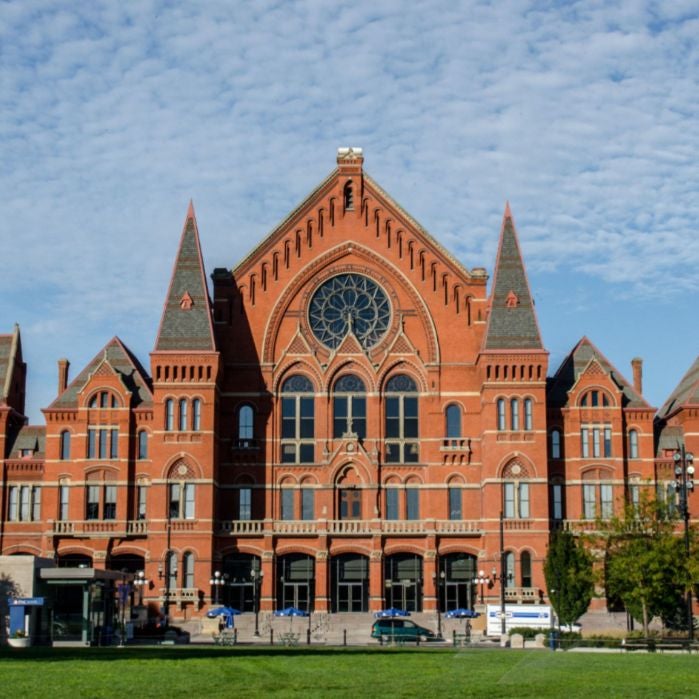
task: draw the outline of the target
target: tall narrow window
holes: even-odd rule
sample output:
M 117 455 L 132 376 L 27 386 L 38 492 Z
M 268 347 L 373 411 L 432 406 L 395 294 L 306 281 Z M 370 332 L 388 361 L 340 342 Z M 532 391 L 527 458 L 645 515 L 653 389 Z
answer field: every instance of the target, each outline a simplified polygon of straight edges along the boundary
M 66 430 L 61 432 L 60 437 L 60 460 L 70 460 L 70 432 Z
M 629 458 L 633 459 L 637 459 L 639 454 L 638 447 L 638 433 L 635 429 L 629 430 Z
M 32 521 L 41 521 L 41 486 L 32 486 Z
M 419 494 L 420 492 L 418 488 L 414 486 L 409 486 L 406 490 L 406 514 L 408 520 L 420 520 L 419 505 Z
M 184 515 L 185 519 L 194 519 L 195 505 L 195 486 L 191 483 L 186 483 L 184 486 L 184 496 L 185 504 Z
M 529 484 L 525 482 L 520 482 L 518 490 L 519 510 L 519 518 L 527 518 L 530 516 L 529 503 Z
M 452 404 L 446 407 L 445 415 L 446 429 L 447 446 L 452 447 L 458 447 L 462 436 L 461 429 L 462 416 L 461 415 L 461 409 L 458 405 Z
M 516 518 L 515 486 L 515 482 L 506 482 L 504 485 L 504 518 Z
M 613 490 L 611 484 L 600 484 L 600 513 L 602 518 L 610 518 L 613 514 Z
M 86 515 L 85 520 L 95 520 L 99 519 L 99 511 L 100 489 L 99 485 L 88 485 L 87 490 Z
M 248 448 L 253 446 L 254 432 L 254 413 L 253 408 L 249 405 L 242 405 L 238 412 L 238 446 L 242 448 Z
M 141 430 L 138 434 L 138 459 L 148 459 L 148 435 L 146 430 Z
M 511 421 L 510 427 L 512 431 L 516 431 L 520 429 L 519 406 L 519 400 L 515 398 L 510 399 Z
M 96 458 L 96 446 L 97 430 L 90 428 L 88 431 L 88 450 L 87 458 L 92 459 Z
M 554 484 L 552 487 L 552 515 L 554 520 L 561 520 L 563 517 L 563 490 L 561 484 Z
M 110 459 L 118 459 L 118 429 L 110 429 Z
M 98 454 L 100 459 L 104 459 L 107 458 L 108 450 L 107 452 L 108 440 L 108 430 L 104 429 L 99 429 L 99 441 Z
M 352 182 L 348 181 L 344 188 L 344 206 L 345 210 L 354 210 L 354 198 L 353 193 Z
M 166 577 L 169 589 L 177 589 L 178 585 L 178 562 L 176 552 L 171 551 L 166 554 Z
M 516 586 L 515 571 L 515 557 L 514 553 L 510 551 L 505 553 L 505 583 L 507 588 L 512 588 Z
M 527 431 L 531 431 L 533 428 L 533 401 L 529 398 L 524 399 L 524 429 Z
M 117 489 L 115 485 L 106 485 L 104 488 L 104 495 L 103 518 L 105 520 L 111 520 L 116 519 Z
M 522 551 L 520 558 L 520 583 L 523 588 L 530 588 L 532 585 L 532 578 L 531 555 L 528 551 Z
M 551 458 L 556 459 L 561 459 L 561 432 L 557 429 L 553 429 L 551 432 Z
M 498 431 L 504 431 L 506 428 L 505 400 L 501 398 L 497 400 L 497 427 Z
M 181 516 L 181 488 L 179 483 L 171 483 L 169 486 L 169 518 L 174 519 L 179 519 Z
M 414 463 L 418 461 L 419 454 L 418 443 L 418 406 L 417 387 L 413 379 L 405 375 L 395 375 L 386 383 L 385 414 L 386 463 Z
M 182 579 L 183 587 L 187 589 L 192 589 L 195 587 L 194 580 L 194 555 L 190 552 L 186 552 L 183 556 L 183 572 Z
M 70 491 L 69 486 L 63 484 L 59 486 L 59 506 L 58 519 L 61 521 L 67 521 L 69 518 L 69 495 Z
M 591 484 L 583 484 L 583 517 L 586 519 L 595 519 L 597 515 L 595 485 Z
M 385 491 L 386 505 L 386 520 L 399 520 L 399 489 L 394 486 L 388 486 Z
M 174 403 L 173 399 L 167 399 L 165 402 L 165 427 L 166 431 L 172 431 L 174 428 Z
M 594 427 L 592 431 L 593 439 L 593 457 L 597 458 L 600 457 L 601 452 L 600 449 L 600 428 Z
M 354 375 L 344 375 L 335 384 L 333 398 L 333 437 L 337 439 L 347 435 L 356 434 L 359 439 L 366 439 L 366 391 L 364 382 L 358 377 Z
M 605 427 L 603 433 L 603 451 L 604 457 L 608 458 L 612 456 L 612 434 L 611 427 Z
M 179 403 L 178 418 L 178 431 L 187 431 L 187 412 L 188 404 L 186 399 L 180 399 Z
M 137 518 L 140 520 L 145 520 L 147 515 L 147 486 L 143 485 L 137 485 Z
M 314 490 L 308 486 L 301 489 L 301 518 L 306 521 L 315 520 L 314 494 Z
M 17 521 L 19 518 L 19 511 L 18 507 L 19 501 L 19 487 L 15 486 L 10 486 L 9 491 L 9 496 L 8 500 L 9 504 L 8 511 L 8 517 L 9 521 Z
M 252 489 L 249 487 L 243 487 L 239 489 L 239 504 L 238 519 L 241 520 L 248 521 L 252 519 Z
M 449 508 L 449 520 L 462 520 L 462 488 L 459 486 L 450 486 L 448 490 Z
M 25 521 L 30 521 L 31 504 L 30 493 L 31 495 L 31 490 L 29 486 L 22 486 L 20 493 L 20 520 Z
M 582 458 L 589 458 L 589 432 L 588 428 L 584 427 L 581 430 L 581 452 Z
M 282 463 L 313 463 L 315 448 L 314 434 L 314 402 L 313 387 L 311 383 L 305 376 L 295 375 L 286 380 L 282 388 L 282 432 L 281 459 Z
M 281 492 L 281 520 L 291 520 L 295 519 L 295 490 L 290 488 L 284 488 Z
M 196 432 L 200 431 L 201 427 L 201 400 L 197 398 L 192 401 L 192 430 Z

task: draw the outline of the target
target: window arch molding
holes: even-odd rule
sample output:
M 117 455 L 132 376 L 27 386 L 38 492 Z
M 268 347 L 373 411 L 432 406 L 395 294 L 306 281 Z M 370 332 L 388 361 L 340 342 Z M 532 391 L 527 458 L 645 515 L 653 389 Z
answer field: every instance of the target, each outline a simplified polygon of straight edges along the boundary
M 614 398 L 607 389 L 597 386 L 593 386 L 582 391 L 578 398 L 578 407 L 590 409 L 616 407 L 616 402 Z
M 111 388 L 101 387 L 95 389 L 89 393 L 84 402 L 85 406 L 91 409 L 115 409 L 123 406 L 123 402 L 120 396 Z

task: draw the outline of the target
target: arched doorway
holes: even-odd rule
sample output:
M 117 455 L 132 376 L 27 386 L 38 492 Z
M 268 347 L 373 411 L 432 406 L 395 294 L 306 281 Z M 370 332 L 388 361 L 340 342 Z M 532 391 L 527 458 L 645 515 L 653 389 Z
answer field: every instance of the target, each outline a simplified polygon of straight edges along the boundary
M 367 612 L 369 607 L 369 560 L 367 556 L 356 554 L 344 554 L 332 558 L 331 565 L 331 609 L 332 613 L 341 612 Z
M 422 611 L 423 595 L 422 578 L 423 560 L 419 555 L 404 553 L 386 557 L 384 569 L 385 593 L 385 607 L 390 608 L 396 608 L 416 612 Z
M 251 554 L 238 553 L 223 557 L 221 569 L 227 583 L 223 587 L 221 597 L 222 603 L 242 612 L 254 612 L 258 610 L 259 602 L 259 586 L 261 582 L 261 565 L 260 558 Z
M 145 569 L 144 557 L 133 554 L 121 554 L 119 555 L 111 555 L 108 561 L 108 569 L 110 570 L 130 573 L 133 574 Z
M 455 553 L 442 556 L 439 561 L 439 574 L 438 589 L 439 611 L 444 612 L 461 608 L 472 609 L 475 601 L 475 585 L 474 581 L 477 577 L 477 560 L 474 555 L 465 553 Z
M 89 555 L 75 553 L 77 554 L 67 554 L 59 555 L 58 560 L 58 567 L 75 568 L 81 567 L 84 568 L 92 568 L 92 559 Z
M 277 564 L 277 592 L 276 597 L 278 609 L 284 609 L 288 607 L 295 607 L 309 613 L 313 611 L 315 590 L 314 586 L 315 570 L 315 559 L 311 556 L 303 554 L 290 554 L 279 557 Z

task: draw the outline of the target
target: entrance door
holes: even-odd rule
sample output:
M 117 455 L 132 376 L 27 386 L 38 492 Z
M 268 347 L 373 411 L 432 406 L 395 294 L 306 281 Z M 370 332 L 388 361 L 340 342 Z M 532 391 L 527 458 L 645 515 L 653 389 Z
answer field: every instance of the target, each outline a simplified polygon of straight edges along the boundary
M 422 558 L 412 554 L 397 554 L 387 557 L 385 567 L 385 602 L 387 607 L 394 607 L 408 611 L 422 612 Z
M 364 612 L 368 611 L 369 566 L 367 557 L 359 554 L 345 554 L 333 558 L 331 565 L 332 580 L 331 593 L 331 608 L 333 612 Z
M 279 558 L 277 573 L 277 609 L 283 609 L 289 607 L 294 607 L 310 613 L 313 609 L 314 597 L 314 582 L 315 575 L 314 558 L 301 554 L 290 554 Z
M 465 553 L 447 554 L 440 558 L 439 565 L 438 589 L 439 608 L 442 613 L 459 608 L 471 609 L 476 601 L 474 581 L 477 577 L 475 556 Z

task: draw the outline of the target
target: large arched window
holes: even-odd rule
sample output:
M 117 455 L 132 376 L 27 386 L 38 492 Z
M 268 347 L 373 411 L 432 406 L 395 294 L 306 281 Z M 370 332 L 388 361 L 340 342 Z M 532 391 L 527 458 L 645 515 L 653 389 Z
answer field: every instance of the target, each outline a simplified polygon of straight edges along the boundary
M 459 446 L 459 442 L 462 435 L 462 417 L 461 408 L 455 404 L 451 404 L 447 406 L 445 413 L 446 431 L 446 446 L 456 447 Z
M 345 435 L 356 434 L 359 439 L 364 439 L 366 435 L 366 390 L 363 381 L 355 375 L 349 374 L 343 376 L 335 383 L 333 399 L 333 438 L 341 438 Z
M 254 442 L 254 412 L 252 406 L 248 405 L 242 405 L 238 412 L 238 446 L 241 448 L 249 448 L 253 446 Z
M 282 386 L 282 430 L 281 459 L 282 463 L 312 463 L 314 459 L 314 389 L 309 379 L 301 375 L 294 375 L 287 379 Z
M 386 385 L 385 410 L 386 463 L 414 463 L 418 461 L 419 454 L 418 441 L 419 434 L 418 423 L 418 406 L 417 387 L 413 379 L 406 375 L 400 374 L 390 378 Z

